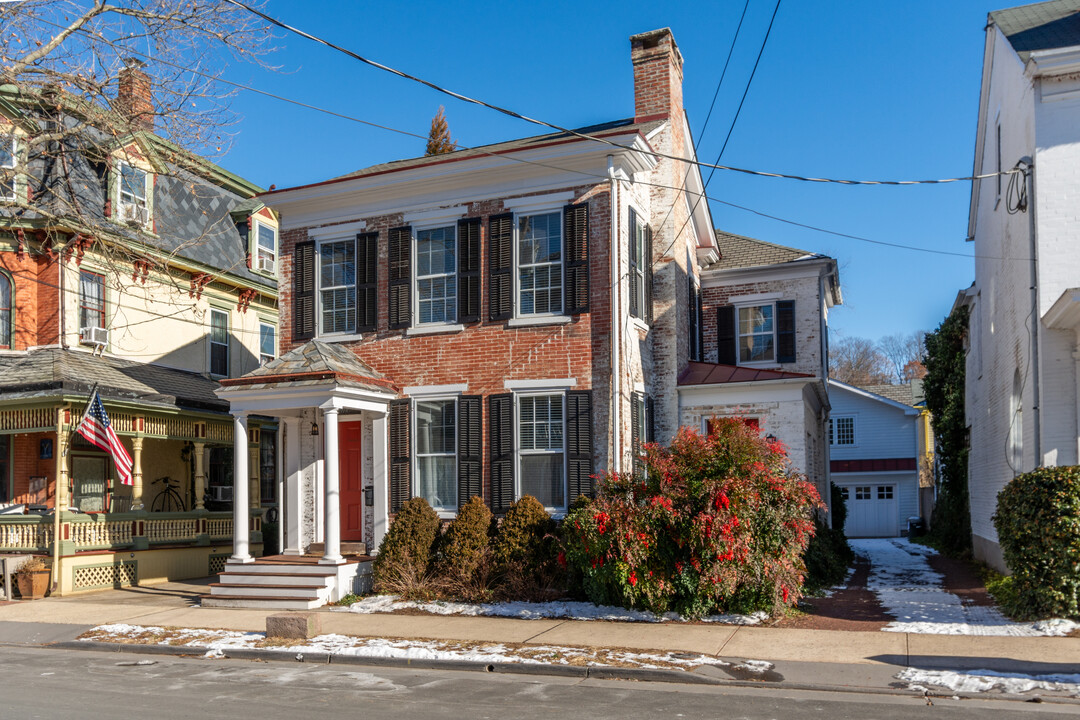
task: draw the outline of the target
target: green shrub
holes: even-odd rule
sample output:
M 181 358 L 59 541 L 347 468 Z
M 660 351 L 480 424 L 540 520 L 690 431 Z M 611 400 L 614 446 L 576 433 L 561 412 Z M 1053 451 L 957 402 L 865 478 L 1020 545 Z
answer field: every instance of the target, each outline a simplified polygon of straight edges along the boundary
M 442 537 L 437 567 L 440 577 L 451 582 L 468 582 L 479 566 L 488 547 L 492 514 L 480 496 L 474 496 L 460 509 L 457 516 L 449 525 Z
M 432 547 L 439 530 L 439 517 L 422 497 L 413 497 L 404 504 L 385 535 L 373 564 L 374 587 L 380 592 L 400 592 L 404 588 L 413 587 L 427 575 Z
M 713 424 L 715 432 L 705 437 L 687 428 L 680 429 L 669 449 L 651 444 L 645 445 L 644 474 L 609 474 L 601 479 L 598 499 L 569 513 L 563 524 L 565 556 L 573 572 L 580 573 L 585 594 L 593 602 L 646 609 L 660 614 L 671 610 L 691 619 L 716 611 L 748 612 L 759 610 L 780 613 L 800 597 L 805 570 L 802 556 L 814 531 L 813 514 L 822 504 L 814 487 L 791 471 L 783 444 L 763 438 L 739 419 L 722 419 Z
M 501 568 L 535 567 L 549 559 L 551 543 L 549 537 L 554 529 L 554 523 L 542 504 L 534 497 L 526 495 L 512 504 L 499 526 L 498 531 L 492 545 L 492 549 L 495 562 Z
M 840 584 L 846 576 L 848 568 L 854 560 L 854 553 L 848 544 L 843 530 L 829 527 L 823 522 L 815 520 L 815 534 L 810 541 L 804 554 L 804 559 L 807 572 L 804 586 L 808 592 L 814 593 Z
M 834 483 L 830 482 L 831 518 L 830 525 L 832 529 L 843 532 L 846 521 L 847 513 L 847 505 L 841 488 Z
M 1080 617 L 1080 466 L 1042 468 L 1015 477 L 998 495 L 998 504 L 993 519 L 1005 560 L 1013 574 L 1012 589 L 1015 596 L 1015 607 L 1004 607 L 1009 614 L 1022 619 L 1034 619 L 1054 617 Z

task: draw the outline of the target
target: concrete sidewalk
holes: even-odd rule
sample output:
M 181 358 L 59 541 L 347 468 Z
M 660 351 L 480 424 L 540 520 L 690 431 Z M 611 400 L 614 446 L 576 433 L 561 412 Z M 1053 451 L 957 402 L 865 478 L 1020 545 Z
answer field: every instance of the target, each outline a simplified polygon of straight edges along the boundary
M 368 615 L 321 609 L 322 632 L 367 637 L 629 649 L 639 651 L 694 652 L 735 660 L 769 660 L 784 679 L 800 685 L 887 690 L 900 670 L 908 667 L 961 671 L 982 669 L 1038 675 L 1080 672 L 1080 638 L 959 636 L 808 630 L 704 624 L 655 624 L 601 621 L 523 620 L 505 618 L 386 614 Z M 204 583 L 171 583 L 162 585 L 109 591 L 87 595 L 0 605 L 0 642 L 34 645 L 73 639 L 90 627 L 110 623 L 264 632 L 266 617 L 279 611 L 197 607 Z

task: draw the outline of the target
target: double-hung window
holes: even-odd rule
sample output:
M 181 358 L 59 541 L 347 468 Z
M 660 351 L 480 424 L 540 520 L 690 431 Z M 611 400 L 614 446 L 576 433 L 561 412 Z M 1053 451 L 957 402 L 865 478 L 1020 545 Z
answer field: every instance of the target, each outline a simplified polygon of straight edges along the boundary
M 829 430 L 831 444 L 835 446 L 854 446 L 856 437 L 855 432 L 855 416 L 838 416 L 830 419 L 829 423 L 830 431 Z
M 629 224 L 630 241 L 629 266 L 629 311 L 631 316 L 648 322 L 650 298 L 649 285 L 650 269 L 648 265 L 650 261 L 651 253 L 647 245 L 648 236 L 646 225 L 635 211 L 631 208 Z
M 738 337 L 739 363 L 760 362 L 771 362 L 775 360 L 775 349 L 776 339 L 774 314 L 775 308 L 773 303 L 738 307 Z
M 353 332 L 356 326 L 356 244 L 353 239 L 343 241 L 325 242 L 319 246 L 320 282 L 321 335 L 348 333 Z
M 260 345 L 260 365 L 264 365 L 275 359 L 276 355 L 276 328 L 272 323 L 260 322 L 260 333 L 259 337 Z
M 558 510 L 566 507 L 566 456 L 564 430 L 564 394 L 552 394 L 532 395 L 517 395 L 518 454 L 519 482 L 517 496 L 531 495 L 536 498 L 547 508 Z
M 85 337 L 93 328 L 106 328 L 106 320 L 104 284 L 104 276 L 99 274 L 80 270 L 79 299 L 79 323 L 80 331 Z
M 274 274 L 276 270 L 277 246 L 277 229 L 267 224 L 255 221 L 256 233 L 256 268 L 261 272 Z
M 218 376 L 227 376 L 229 372 L 229 313 L 211 308 L 210 315 L 211 326 L 210 331 L 210 374 Z
M 452 324 L 458 321 L 458 307 L 456 225 L 417 230 L 415 238 L 416 268 L 416 305 L 415 316 L 419 325 L 432 324 Z
M 414 402 L 414 421 L 415 495 L 424 498 L 437 512 L 456 513 L 458 506 L 457 439 L 457 402 L 455 398 L 425 399 Z
M 563 279 L 562 275 L 563 259 L 562 212 L 554 212 L 517 216 L 517 291 L 518 295 L 517 312 L 518 316 L 554 315 L 563 313 Z
M 12 305 L 13 289 L 11 281 L 8 275 L 0 272 L 0 349 L 12 349 L 12 340 L 13 316 Z M 0 488 L 6 481 L 6 476 L 0 479 Z
M 17 154 L 17 141 L 14 135 L 0 135 L 0 200 L 15 200 L 15 173 Z
M 149 222 L 149 215 L 148 188 L 150 177 L 146 171 L 126 163 L 121 163 L 119 175 L 119 219 L 123 222 L 144 226 Z

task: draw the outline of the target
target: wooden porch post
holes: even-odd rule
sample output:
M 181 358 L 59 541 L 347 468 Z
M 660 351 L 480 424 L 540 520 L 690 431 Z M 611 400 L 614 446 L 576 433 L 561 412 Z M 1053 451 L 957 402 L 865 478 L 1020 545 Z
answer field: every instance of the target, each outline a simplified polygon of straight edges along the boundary
M 387 413 L 384 411 L 375 415 L 372 421 L 373 493 L 374 506 L 373 511 L 373 546 L 369 553 L 378 549 L 387 531 L 389 522 L 388 496 L 389 486 L 388 441 L 387 426 Z
M 193 443 L 194 463 L 195 507 L 198 510 L 204 510 L 204 498 L 206 491 L 205 458 L 205 443 L 197 441 Z
M 234 414 L 234 470 L 233 479 L 234 541 L 233 554 L 229 560 L 238 563 L 252 563 L 255 559 L 250 555 L 249 534 L 250 519 L 249 514 L 248 481 L 248 418 L 246 413 Z
M 132 440 L 132 499 L 131 510 L 144 510 L 143 491 L 143 475 L 141 462 L 141 458 L 143 446 L 143 437 L 137 435 Z
M 324 535 L 325 543 L 323 556 L 319 562 L 325 564 L 338 564 L 344 561 L 340 553 L 340 494 L 338 430 L 338 408 L 331 407 L 323 410 L 325 432 L 324 471 L 325 498 L 324 507 Z

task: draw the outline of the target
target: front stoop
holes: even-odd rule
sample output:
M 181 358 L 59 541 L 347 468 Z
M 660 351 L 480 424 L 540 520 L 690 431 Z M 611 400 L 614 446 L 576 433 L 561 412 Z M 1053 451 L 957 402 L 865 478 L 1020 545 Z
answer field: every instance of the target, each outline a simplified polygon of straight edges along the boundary
M 201 603 L 203 607 L 234 607 L 308 610 L 335 602 L 348 594 L 367 590 L 371 572 L 371 557 L 350 557 L 338 565 L 321 565 L 319 555 L 300 556 L 275 556 L 260 558 L 251 563 L 227 562 L 218 582 L 210 585 L 211 594 L 202 596 Z

